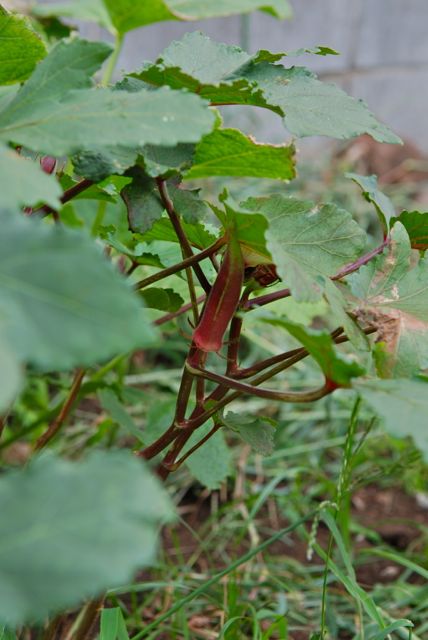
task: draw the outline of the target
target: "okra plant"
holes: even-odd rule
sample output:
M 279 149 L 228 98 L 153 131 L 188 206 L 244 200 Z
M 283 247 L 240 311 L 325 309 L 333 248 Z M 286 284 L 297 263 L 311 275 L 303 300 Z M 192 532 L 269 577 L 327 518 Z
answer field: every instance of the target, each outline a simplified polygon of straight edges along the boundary
M 137 59 L 136 70 L 119 77 L 117 61 L 127 31 L 163 20 L 194 20 L 261 9 L 279 19 L 290 16 L 285 0 L 197 1 L 77 0 L 33 6 L 30 16 L 18 15 L 0 7 L 0 353 L 1 448 L 6 453 L 17 440 L 27 447 L 24 468 L 10 470 L 5 456 L 1 479 L 0 616 L 10 633 L 25 624 L 38 625 L 44 639 L 62 637 L 57 613 L 94 596 L 76 618 L 73 638 L 85 639 L 104 598 L 98 594 L 127 580 L 131 572 L 152 561 L 160 524 L 174 517 L 170 500 L 160 481 L 216 444 L 215 453 L 204 458 L 203 481 L 215 488 L 229 473 L 221 464 L 228 429 L 236 432 L 264 453 L 272 446 L 273 420 L 234 410 L 234 401 L 254 397 L 285 403 L 312 403 L 336 392 L 358 395 L 395 435 L 411 437 L 428 454 L 426 430 L 428 346 L 428 268 L 424 253 L 428 245 L 428 214 L 414 210 L 398 212 L 372 176 L 349 175 L 378 216 L 378 239 L 371 238 L 351 213 L 333 203 L 306 201 L 290 195 L 289 183 L 295 178 L 297 140 L 311 135 L 347 139 L 367 133 L 380 143 L 400 144 L 400 139 L 371 113 L 365 103 L 322 81 L 304 66 L 287 66 L 287 53 L 262 50 L 254 54 L 213 40 L 197 30 L 170 44 L 153 63 Z M 187 350 L 180 360 L 181 377 L 170 421 L 160 433 L 149 422 L 140 430 L 122 404 L 133 390 L 123 382 L 132 354 L 151 353 L 161 347 L 164 336 L 180 338 Z M 77 435 L 66 447 L 62 436 L 73 411 L 83 399 L 94 402 L 128 433 L 128 449 L 109 451 L 103 432 Z M 225 126 L 230 104 L 272 111 L 284 125 L 284 136 L 276 145 L 261 143 L 237 128 Z M 246 327 L 248 321 L 281 338 L 277 354 L 248 361 Z M 313 359 L 319 370 L 318 386 L 296 390 L 285 374 L 305 359 Z M 69 19 L 96 22 L 111 33 L 115 45 L 81 39 Z M 292 53 L 317 56 L 336 55 L 334 50 L 321 46 Z M 97 450 L 83 457 L 82 437 Z M 247 178 L 251 178 L 251 197 L 244 196 Z M 369 610 L 380 630 L 384 621 Z M 140 391 L 145 405 L 151 395 Z

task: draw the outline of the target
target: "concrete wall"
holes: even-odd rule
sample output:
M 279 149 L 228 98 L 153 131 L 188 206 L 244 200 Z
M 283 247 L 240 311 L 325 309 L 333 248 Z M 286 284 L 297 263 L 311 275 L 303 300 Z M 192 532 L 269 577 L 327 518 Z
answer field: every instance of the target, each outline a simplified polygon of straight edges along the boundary
M 200 29 L 217 40 L 232 44 L 244 44 L 252 53 L 261 47 L 275 51 L 288 51 L 316 45 L 328 45 L 338 50 L 342 56 L 303 56 L 296 60 L 290 59 L 290 63 L 306 64 L 325 79 L 337 83 L 354 96 L 365 99 L 377 116 L 402 136 L 416 143 L 422 149 L 428 153 L 428 0 L 291 0 L 295 15 L 292 21 L 280 22 L 263 13 L 256 13 L 243 20 L 239 17 L 211 20 L 198 23 L 164 23 L 143 28 L 128 34 L 118 67 L 124 70 L 135 69 L 143 60 L 154 59 L 170 41 L 181 37 L 186 31 Z M 278 118 L 261 110 L 248 111 L 243 115 L 242 108 L 238 117 L 234 111 L 228 112 L 227 119 L 234 121 L 239 117 L 241 126 L 252 132 L 260 139 L 278 141 L 287 137 Z M 84 25 L 82 33 L 91 38 L 105 37 L 101 30 L 92 25 Z

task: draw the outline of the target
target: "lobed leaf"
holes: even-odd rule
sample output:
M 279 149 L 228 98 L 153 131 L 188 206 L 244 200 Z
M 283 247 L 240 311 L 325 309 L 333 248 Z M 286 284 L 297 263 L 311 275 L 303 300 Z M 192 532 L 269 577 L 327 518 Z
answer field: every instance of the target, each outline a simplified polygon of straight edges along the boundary
M 353 173 L 347 173 L 346 176 L 351 179 L 362 189 L 363 195 L 366 200 L 374 205 L 376 210 L 384 232 L 384 235 L 387 235 L 392 219 L 395 215 L 395 209 L 390 199 L 378 189 L 377 181 L 377 177 L 374 175 L 366 177 Z
M 92 84 L 91 76 L 111 52 L 110 46 L 102 43 L 92 43 L 81 40 L 72 40 L 59 43 L 36 69 L 32 76 L 0 113 L 0 140 L 14 142 L 38 151 L 58 156 L 69 155 L 88 150 L 92 158 L 97 154 L 107 153 L 107 165 L 121 171 L 135 161 L 135 154 L 129 153 L 147 144 L 164 144 L 172 146 L 180 142 L 196 142 L 204 134 L 209 132 L 214 123 L 214 115 L 206 109 L 206 103 L 196 96 L 170 91 L 167 87 L 157 91 L 142 90 L 134 93 L 90 88 Z
M 295 148 L 293 144 L 287 145 L 275 145 L 258 143 L 252 138 L 245 135 L 237 129 L 217 129 L 203 137 L 196 147 L 192 165 L 184 175 L 185 180 L 215 176 L 242 176 L 277 179 L 282 180 L 292 180 L 295 176 Z
M 286 68 L 276 62 L 286 54 L 272 54 L 266 51 L 260 51 L 252 56 L 241 49 L 212 41 L 201 33 L 196 32 L 185 35 L 182 39 L 169 45 L 154 64 L 146 63 L 141 71 L 133 76 L 157 86 L 166 84 L 174 88 L 185 88 L 209 100 L 214 104 L 245 104 L 268 108 L 283 117 L 285 127 L 293 134 L 299 137 L 322 135 L 343 139 L 366 133 L 379 141 L 394 143 L 402 142 L 384 125 L 379 123 L 363 101 L 352 98 L 336 86 L 319 81 L 313 74 L 303 67 Z
M 78 366 L 92 365 L 114 355 L 153 343 L 155 335 L 137 295 L 132 292 L 128 284 L 114 267 L 102 256 L 101 251 L 86 234 L 69 229 L 47 226 L 41 222 L 4 214 L 0 214 L 2 233 L 0 239 L 0 314 L 2 321 L 2 331 L 10 346 L 19 358 L 43 370 L 63 370 Z
M 27 622 L 43 621 L 50 612 L 75 605 L 83 598 L 96 595 L 109 587 L 118 586 L 129 579 L 132 572 L 152 562 L 156 551 L 159 525 L 172 517 L 173 509 L 167 495 L 151 472 L 128 451 L 94 452 L 83 461 L 71 462 L 46 455 L 35 459 L 25 468 L 5 474 L 0 480 L 0 507 L 3 515 L 0 530 L 2 541 L 0 552 L 0 617 L 8 625 L 17 626 Z
M 7 343 L 4 337 L 0 333 L 0 414 L 5 412 L 13 401 L 20 389 L 22 381 L 22 374 L 20 365 L 15 355 Z
M 266 232 L 266 246 L 272 257 L 280 277 L 299 302 L 314 302 L 322 296 L 325 279 L 335 274 L 340 268 L 356 259 L 361 254 L 366 242 L 365 232 L 352 219 L 349 213 L 331 204 L 316 206 L 312 201 L 301 201 L 293 198 L 277 195 L 249 199 L 240 205 L 245 209 L 262 214 L 266 217 L 269 226 Z
M 203 485 L 211 490 L 218 489 L 231 472 L 232 454 L 225 441 L 223 431 L 219 430 L 199 449 L 196 450 L 186 461 L 186 465 L 193 476 Z M 196 430 L 190 439 L 184 453 L 193 446 L 211 430 L 212 426 L 208 424 Z
M 275 423 L 272 419 L 261 416 L 256 416 L 246 413 L 236 413 L 229 411 L 222 419 L 225 426 L 228 427 L 239 434 L 243 441 L 250 445 L 255 452 L 265 456 L 270 455 L 273 451 L 274 447 Z
M 428 383 L 422 379 L 414 380 L 397 379 L 393 380 L 381 380 L 372 379 L 364 381 L 355 381 L 354 386 L 364 399 L 384 421 L 386 429 L 395 437 L 412 437 L 423 454 L 426 461 L 428 461 L 428 432 L 426 428 L 428 411 Z
M 69 92 L 58 104 L 45 101 L 36 110 L 29 103 L 18 119 L 11 105 L 0 115 L 0 139 L 21 144 L 40 152 L 49 153 L 56 156 L 73 154 L 83 150 L 110 151 L 112 147 L 136 149 L 147 143 L 173 145 L 179 142 L 196 142 L 205 133 L 209 132 L 214 123 L 214 116 L 206 107 L 205 103 L 196 96 L 163 88 L 156 91 L 141 91 L 134 94 L 106 89 L 92 89 Z
M 410 242 L 412 249 L 416 249 L 424 252 L 428 247 L 428 212 L 411 211 L 402 211 L 398 217 L 391 218 L 391 226 L 395 224 L 398 221 L 404 226 L 409 236 Z
M 44 58 L 46 54 L 46 47 L 38 35 L 32 28 L 28 20 L 23 17 L 8 13 L 0 4 L 0 85 L 11 84 L 21 82 L 27 79 L 32 72 L 38 62 Z
M 262 10 L 278 18 L 289 18 L 291 14 L 291 8 L 287 0 L 268 0 L 266 4 L 263 0 L 218 0 L 214 3 L 209 0 L 156 0 L 137 2 L 133 0 L 73 0 L 73 2 L 55 2 L 46 7 L 36 7 L 33 11 L 35 15 L 46 16 L 62 16 L 79 20 L 86 20 L 95 22 L 115 33 L 124 34 L 131 30 L 161 21 L 172 20 L 183 20 L 187 21 L 246 13 L 257 10 Z
M 333 382 L 340 386 L 349 387 L 352 379 L 362 375 L 366 370 L 354 359 L 341 353 L 335 345 L 329 333 L 325 331 L 321 331 L 309 328 L 281 319 L 264 318 L 267 322 L 285 328 L 295 339 L 299 341 L 319 365 L 324 374 L 327 381 Z

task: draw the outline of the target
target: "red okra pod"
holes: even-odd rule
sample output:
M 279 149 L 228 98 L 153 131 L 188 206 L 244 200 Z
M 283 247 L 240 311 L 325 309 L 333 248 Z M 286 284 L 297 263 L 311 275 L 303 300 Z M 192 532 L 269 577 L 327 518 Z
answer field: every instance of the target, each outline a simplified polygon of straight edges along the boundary
M 204 351 L 217 351 L 221 348 L 225 332 L 238 306 L 244 277 L 244 260 L 238 240 L 231 234 L 228 240 L 222 262 L 215 281 L 209 294 L 199 322 L 193 334 L 193 341 L 196 346 Z

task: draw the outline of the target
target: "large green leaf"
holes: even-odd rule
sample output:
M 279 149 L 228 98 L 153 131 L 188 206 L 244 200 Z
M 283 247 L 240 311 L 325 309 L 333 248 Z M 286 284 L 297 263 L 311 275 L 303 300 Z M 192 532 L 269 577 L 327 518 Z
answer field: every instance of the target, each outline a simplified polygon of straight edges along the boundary
M 325 278 L 330 277 L 346 264 L 351 262 L 361 254 L 366 242 L 365 232 L 352 219 L 350 214 L 332 204 L 317 206 L 312 201 L 301 201 L 294 198 L 289 198 L 278 194 L 269 197 L 251 198 L 242 204 L 243 208 L 262 214 L 268 219 L 269 226 L 266 232 L 266 244 L 282 280 L 291 290 L 298 301 L 307 302 L 315 301 L 321 297 Z
M 119 353 L 153 343 L 154 335 L 139 300 L 119 273 L 102 255 L 101 251 L 87 235 L 69 229 L 53 227 L 15 215 L 1 214 L 0 257 L 0 316 L 3 332 L 11 347 L 20 357 L 42 369 L 68 369 L 76 365 L 90 365 Z
M 20 89 L 5 110 L 1 113 L 0 118 L 6 122 L 22 122 L 46 108 L 51 102 L 51 108 L 60 108 L 58 104 L 70 90 L 88 88 L 92 86 L 92 76 L 110 54 L 112 50 L 111 46 L 106 43 L 75 39 L 61 41 L 55 45 L 46 58 L 38 64 L 34 72 L 28 80 Z
M 186 462 L 186 465 L 193 476 L 202 484 L 211 490 L 218 489 L 231 472 L 231 464 L 232 458 L 230 450 L 226 444 L 222 430 L 219 430 L 206 442 L 190 456 Z M 195 431 L 185 450 L 186 451 L 193 446 L 210 431 L 212 425 L 208 424 Z
M 75 20 L 94 22 L 114 33 L 116 31 L 109 14 L 104 4 L 103 0 L 73 0 L 68 2 L 51 2 L 48 4 L 37 4 L 31 8 L 32 12 L 35 16 L 44 17 L 58 16 L 68 18 Z
M 216 129 L 205 137 L 197 144 L 192 166 L 183 178 L 188 180 L 213 176 L 244 176 L 285 180 L 292 180 L 295 176 L 295 145 L 274 145 L 258 143 L 252 138 L 245 135 L 237 129 Z
M 294 77 L 285 87 L 276 81 L 274 86 L 261 84 L 265 94 L 272 103 L 280 107 L 285 114 L 284 123 L 287 129 L 297 137 L 318 136 L 328 136 L 340 139 L 348 139 L 366 133 L 379 142 L 400 143 L 400 138 L 391 132 L 389 128 L 378 122 L 365 103 L 348 95 L 336 85 L 324 83 L 313 77 L 308 76 Z
M 153 177 L 162 176 L 167 176 L 182 172 L 186 167 L 190 166 L 194 151 L 194 145 L 188 144 L 179 144 L 173 147 L 146 145 L 140 152 L 144 160 L 144 166 L 147 174 Z
M 133 571 L 153 561 L 156 548 L 158 530 L 161 523 L 172 517 L 172 507 L 166 494 L 150 471 L 129 452 L 96 452 L 80 462 L 70 462 L 45 455 L 32 462 L 26 468 L 3 475 L 0 481 L 0 505 L 2 516 L 0 531 L 2 542 L 0 550 L 0 618 L 9 625 L 17 626 L 27 621 L 41 621 L 52 611 L 77 604 L 82 599 L 96 594 L 107 588 L 117 586 L 129 579 Z
M 24 81 L 32 72 L 37 63 L 45 57 L 46 53 L 46 48 L 40 38 L 31 27 L 28 21 L 24 18 L 20 16 L 9 14 L 0 4 L 0 85 L 16 83 Z
M 113 147 L 118 147 L 118 153 L 123 154 L 123 148 L 136 149 L 147 143 L 173 145 L 179 142 L 195 142 L 212 128 L 215 116 L 206 109 L 206 103 L 198 97 L 180 92 L 172 92 L 167 88 L 156 91 L 142 90 L 134 93 L 91 88 L 91 76 L 111 51 L 108 45 L 77 40 L 58 44 L 38 67 L 27 82 L 9 103 L 0 115 L 0 139 L 21 144 L 38 151 L 58 155 L 69 155 L 84 150 L 89 150 L 93 153 L 104 151 L 111 155 Z
M 176 312 L 185 302 L 183 298 L 171 288 L 150 287 L 142 289 L 141 294 L 147 307 L 167 312 Z
M 136 167 L 130 173 L 133 180 L 122 189 L 121 194 L 127 208 L 129 225 L 129 228 L 140 233 L 144 233 L 152 227 L 155 221 L 160 219 L 164 211 L 164 207 L 160 200 L 159 193 L 154 179 L 147 176 L 140 168 Z
M 391 219 L 391 225 L 395 224 L 398 220 L 405 228 L 410 238 L 411 248 L 424 251 L 428 248 L 428 212 L 411 211 L 402 211 L 399 216 Z
M 18 120 L 11 106 L 0 116 L 0 139 L 14 141 L 38 151 L 59 155 L 70 155 L 83 149 L 109 152 L 113 146 L 129 148 L 137 148 L 147 143 L 172 145 L 182 141 L 195 142 L 213 127 L 214 115 L 206 109 L 205 103 L 195 96 L 181 92 L 174 92 L 165 87 L 156 91 L 141 91 L 134 94 L 106 89 L 93 89 L 71 92 L 58 104 L 46 101 L 36 110 L 29 104 Z
M 0 180 L 1 206 L 5 209 L 15 209 L 22 206 L 29 206 L 42 202 L 59 209 L 62 189 L 55 177 L 44 173 L 40 166 L 34 162 L 18 155 L 15 151 L 0 143 Z
M 168 46 L 154 65 L 147 63 L 135 77 L 156 85 L 169 85 L 173 88 L 186 88 L 209 100 L 214 104 L 248 104 L 267 108 L 283 116 L 286 128 L 296 136 L 324 135 L 339 138 L 347 138 L 367 133 L 379 141 L 394 143 L 401 142 L 388 128 L 377 121 L 364 103 L 349 96 L 335 85 L 322 83 L 304 67 L 286 68 L 276 62 L 286 54 L 272 54 L 263 50 L 251 56 L 239 48 L 217 43 L 200 33 L 185 34 L 183 39 Z
M 11 402 L 13 401 L 21 386 L 21 369 L 15 355 L 10 349 L 1 333 L 0 335 L 0 414 L 6 411 Z
M 291 10 L 290 5 L 287 0 L 217 0 L 215 3 L 210 0 L 166 0 L 166 3 L 170 10 L 174 12 L 176 16 L 186 19 L 194 20 L 222 16 L 245 13 L 257 10 L 263 10 L 277 17 L 282 19 L 291 17 Z
M 387 235 L 391 220 L 395 215 L 395 210 L 391 201 L 383 192 L 378 189 L 377 178 L 375 175 L 369 176 L 363 176 L 353 173 L 347 173 L 346 176 L 354 181 L 361 189 L 366 200 L 374 205 L 383 228 L 385 236 Z
M 195 247 L 199 249 L 204 249 L 213 243 L 218 238 L 210 230 L 202 224 L 198 223 L 189 224 L 183 221 L 182 226 L 190 243 Z M 174 229 L 169 219 L 163 218 L 155 222 L 150 230 L 144 233 L 143 239 L 147 242 L 160 241 L 178 243 L 178 239 Z M 139 232 L 138 226 L 133 231 Z M 174 264 L 177 257 L 174 253 Z
M 361 319 L 375 324 L 377 328 L 377 339 L 379 343 L 376 353 L 378 373 L 383 377 L 406 377 L 428 366 L 428 263 L 427 259 L 414 263 L 408 236 L 403 226 L 397 222 L 393 227 L 389 249 L 348 278 L 350 287 L 355 298 L 352 302 L 352 310 Z
M 223 424 L 239 434 L 243 441 L 250 445 L 255 452 L 265 456 L 270 455 L 273 451 L 274 447 L 275 423 L 272 419 L 262 416 L 254 415 L 247 413 L 240 413 L 228 412 L 223 418 Z
M 157 22 L 168 20 L 194 20 L 245 13 L 257 10 L 263 10 L 278 18 L 287 18 L 291 16 L 291 9 L 287 0 L 219 0 L 215 2 L 208 0 L 92 0 L 73 0 L 73 2 L 55 2 L 46 6 L 37 7 L 33 10 L 36 16 L 62 16 L 79 20 L 93 21 L 115 33 L 123 34 L 134 29 Z
M 365 371 L 363 367 L 353 359 L 341 353 L 334 343 L 328 332 L 313 329 L 281 319 L 273 318 L 266 318 L 267 321 L 274 325 L 283 327 L 297 340 L 301 343 L 318 364 L 323 372 L 327 380 L 342 386 L 346 387 L 350 386 L 351 380 L 356 377 L 361 376 Z
M 427 426 L 428 404 L 428 383 L 421 380 L 372 380 L 354 382 L 355 388 L 362 396 L 384 420 L 386 429 L 396 437 L 411 436 L 424 455 L 426 461 L 428 462 L 428 433 Z

